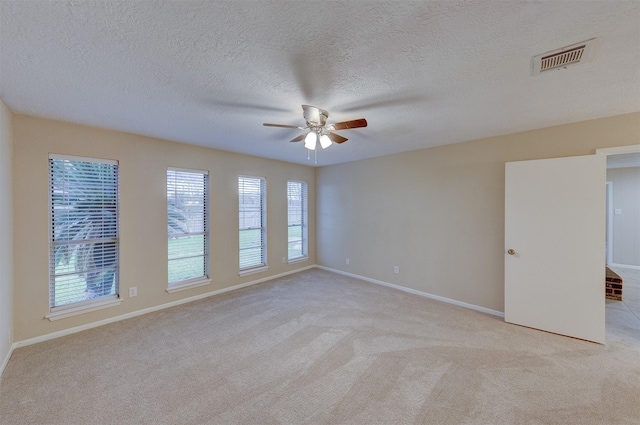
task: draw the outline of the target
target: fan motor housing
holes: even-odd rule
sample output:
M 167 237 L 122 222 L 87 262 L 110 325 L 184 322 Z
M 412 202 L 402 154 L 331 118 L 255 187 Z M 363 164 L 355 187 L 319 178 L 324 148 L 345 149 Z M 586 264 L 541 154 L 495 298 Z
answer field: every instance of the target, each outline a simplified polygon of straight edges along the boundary
M 323 127 L 326 123 L 329 113 L 325 110 L 309 105 L 302 105 L 303 111 L 303 115 L 309 127 Z

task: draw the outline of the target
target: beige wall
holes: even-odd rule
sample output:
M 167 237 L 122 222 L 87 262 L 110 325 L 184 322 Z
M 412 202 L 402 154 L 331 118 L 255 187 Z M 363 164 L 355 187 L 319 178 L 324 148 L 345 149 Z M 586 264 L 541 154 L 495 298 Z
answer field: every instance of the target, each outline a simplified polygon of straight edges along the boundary
M 12 114 L 0 99 L 0 368 L 6 358 L 12 342 L 11 334 L 12 330 L 13 302 L 13 272 L 12 219 L 13 215 L 12 204 Z
M 613 214 L 613 255 L 612 262 L 616 264 L 640 266 L 640 167 L 628 167 L 624 168 L 607 169 L 607 181 L 612 182 L 612 192 L 613 208 L 622 210 L 620 215 Z
M 496 310 L 503 311 L 504 163 L 508 161 L 590 154 L 597 148 L 640 143 L 640 114 L 631 114 L 371 159 L 317 169 L 112 131 L 13 114 L 13 202 L 15 239 L 13 244 L 14 340 L 18 341 L 129 313 L 313 264 L 318 264 Z M 48 311 L 48 153 L 116 159 L 120 161 L 121 195 L 121 293 L 125 295 L 122 305 L 53 322 L 43 318 Z M 212 284 L 173 294 L 166 294 L 166 210 L 165 173 L 168 166 L 209 170 L 211 174 L 211 250 Z M 237 175 L 266 176 L 268 197 L 268 253 L 269 271 L 243 277 L 238 276 Z M 286 182 L 289 178 L 309 182 L 310 218 L 309 262 L 288 265 L 279 261 L 286 253 Z M 11 152 L 11 114 L 0 104 L 1 183 L 11 180 L 5 152 Z M 0 274 L 0 290 L 11 292 L 11 245 L 5 237 L 1 243 L 3 267 L 10 272 Z M 2 292 L 0 327 L 11 321 L 11 297 Z M 0 205 L 0 225 L 11 225 L 11 209 Z M 127 298 L 129 286 L 138 286 L 137 298 Z M 0 186 L 0 196 L 10 193 L 12 187 Z M 400 266 L 400 274 L 393 274 L 393 265 Z M 350 257 L 351 265 L 345 266 L 345 257 Z M 6 341 L 0 335 L 0 347 Z
M 320 168 L 317 172 L 317 263 L 321 265 L 499 311 L 504 311 L 504 162 L 523 160 L 593 154 L 596 148 L 620 146 L 640 143 L 640 114 L 636 113 L 410 152 Z M 394 265 L 400 266 L 400 274 L 393 274 Z M 351 265 L 344 264 L 348 256 Z
M 159 305 L 304 267 L 315 263 L 315 173 L 314 168 L 123 133 L 21 115 L 14 115 L 14 198 L 15 226 L 14 261 L 15 292 L 14 339 L 19 341 Z M 115 159 L 120 163 L 120 285 L 124 300 L 119 306 L 51 322 L 43 317 L 48 313 L 48 153 Z M 166 169 L 170 166 L 210 171 L 210 196 L 211 266 L 212 284 L 172 294 L 166 293 L 167 279 Z M 268 256 L 269 271 L 242 277 L 238 276 L 238 214 L 237 175 L 265 176 L 267 181 Z M 290 179 L 308 181 L 310 218 L 309 261 L 290 265 L 280 262 L 280 258 L 287 255 L 287 219 L 286 182 Z M 127 298 L 130 286 L 138 286 L 138 297 Z

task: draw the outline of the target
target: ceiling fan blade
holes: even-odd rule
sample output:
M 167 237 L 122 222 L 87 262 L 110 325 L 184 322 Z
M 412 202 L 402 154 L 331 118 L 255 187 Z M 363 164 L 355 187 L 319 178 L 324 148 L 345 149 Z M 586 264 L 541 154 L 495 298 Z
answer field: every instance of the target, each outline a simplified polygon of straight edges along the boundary
M 332 123 L 329 127 L 333 130 L 341 130 L 357 128 L 367 127 L 367 123 L 366 119 L 362 118 L 360 119 L 359 119 L 348 121 L 341 122 L 333 124 Z
M 341 136 L 337 134 L 333 133 L 327 133 L 328 137 L 334 142 L 340 144 L 346 142 L 348 139 Z
M 298 126 L 290 125 L 277 124 L 267 123 L 263 123 L 264 126 L 275 127 L 290 128 L 303 129 L 305 129 Z
M 307 134 L 304 133 L 291 140 L 290 139 L 290 143 L 296 142 L 300 142 L 300 141 L 304 140 L 307 135 Z

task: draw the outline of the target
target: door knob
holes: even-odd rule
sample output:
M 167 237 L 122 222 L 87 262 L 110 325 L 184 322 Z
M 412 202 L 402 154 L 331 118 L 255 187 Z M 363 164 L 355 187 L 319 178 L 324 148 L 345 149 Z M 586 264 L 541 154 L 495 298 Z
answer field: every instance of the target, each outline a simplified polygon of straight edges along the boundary
M 515 255 L 515 250 L 511 249 L 508 249 L 507 252 L 510 255 Z

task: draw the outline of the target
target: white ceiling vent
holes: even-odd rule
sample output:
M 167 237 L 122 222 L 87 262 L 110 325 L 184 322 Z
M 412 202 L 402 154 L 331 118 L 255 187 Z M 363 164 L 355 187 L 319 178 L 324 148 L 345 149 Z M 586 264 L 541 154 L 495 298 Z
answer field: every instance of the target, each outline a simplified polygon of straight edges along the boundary
M 594 38 L 575 44 L 534 56 L 532 62 L 532 67 L 533 75 L 537 75 L 545 71 L 566 69 L 569 66 L 583 63 L 589 61 L 592 57 L 593 46 L 596 39 Z

